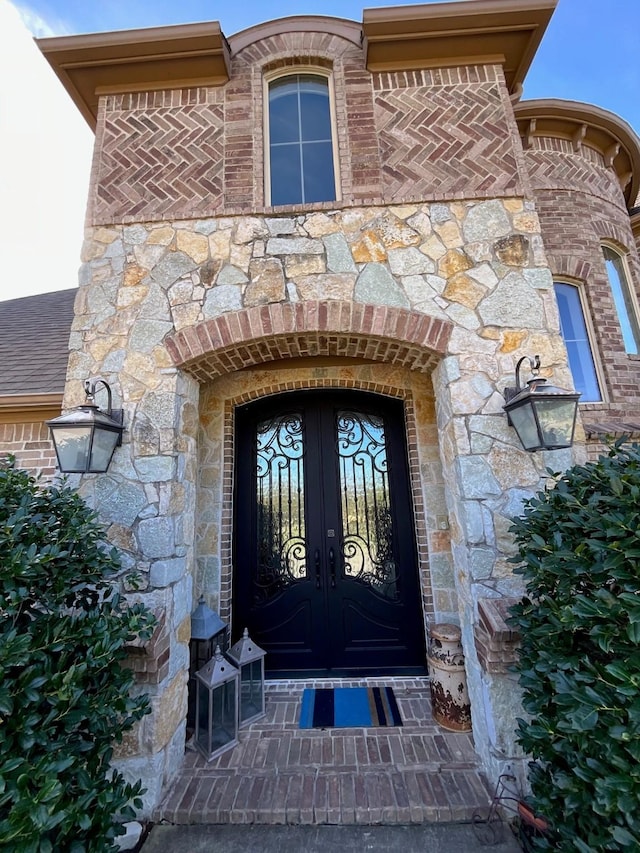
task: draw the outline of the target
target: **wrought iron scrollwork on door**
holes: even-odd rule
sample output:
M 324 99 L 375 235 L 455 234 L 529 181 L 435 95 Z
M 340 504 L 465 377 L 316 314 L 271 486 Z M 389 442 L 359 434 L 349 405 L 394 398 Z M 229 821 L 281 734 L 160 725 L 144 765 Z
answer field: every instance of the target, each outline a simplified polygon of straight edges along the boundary
M 362 412 L 342 410 L 337 413 L 336 423 L 337 437 L 336 447 L 339 459 L 342 521 L 342 551 L 344 576 L 368 585 L 375 593 L 394 601 L 399 598 L 398 577 L 394 548 L 387 460 L 387 450 L 384 423 L 383 419 L 375 415 Z
M 289 586 L 307 577 L 304 505 L 304 434 L 302 416 L 298 413 L 287 413 L 259 423 L 256 430 L 255 455 L 257 514 L 257 564 L 253 582 L 253 596 L 256 603 L 266 601 Z

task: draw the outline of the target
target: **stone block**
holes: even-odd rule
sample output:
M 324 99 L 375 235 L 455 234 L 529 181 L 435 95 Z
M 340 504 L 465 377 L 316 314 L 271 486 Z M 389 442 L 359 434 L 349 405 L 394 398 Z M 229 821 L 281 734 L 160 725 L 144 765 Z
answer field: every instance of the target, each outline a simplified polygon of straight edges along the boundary
M 168 252 L 153 269 L 151 272 L 151 277 L 163 287 L 168 287 L 180 278 L 196 268 L 197 262 L 186 254 L 180 251 Z
M 368 263 L 358 278 L 355 287 L 355 298 L 359 301 L 369 303 L 409 308 L 409 302 L 405 294 L 388 270 L 386 266 L 380 263 Z
M 150 573 L 150 582 L 152 586 L 167 586 L 177 581 L 184 575 L 186 568 L 186 561 L 184 557 L 165 560 L 159 560 L 151 564 Z
M 146 791 L 141 797 L 142 805 L 136 816 L 143 821 L 152 817 L 153 810 L 160 801 L 163 786 L 165 758 L 164 750 L 153 755 L 138 757 L 121 758 L 113 761 L 114 767 L 121 772 L 127 782 L 134 783 L 141 780 Z
M 179 671 L 160 694 L 155 697 L 152 702 L 152 713 L 143 719 L 143 748 L 150 754 L 154 754 L 168 745 L 182 722 L 186 717 L 187 709 L 187 671 Z
M 143 828 L 141 823 L 137 821 L 130 821 L 124 824 L 124 828 L 125 832 L 115 838 L 114 842 L 117 848 L 122 851 L 133 850 L 135 849 L 141 837 Z

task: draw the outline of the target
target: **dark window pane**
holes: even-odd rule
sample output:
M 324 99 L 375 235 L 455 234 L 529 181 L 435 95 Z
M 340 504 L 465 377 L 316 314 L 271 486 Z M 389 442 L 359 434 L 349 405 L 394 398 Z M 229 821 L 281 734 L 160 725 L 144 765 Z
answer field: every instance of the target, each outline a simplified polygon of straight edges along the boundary
M 301 173 L 300 148 L 298 144 L 271 146 L 271 205 L 303 203 Z
M 298 94 L 293 93 L 270 100 L 269 119 L 270 140 L 271 144 L 278 143 L 299 141 L 300 136 L 299 127 Z
M 303 156 L 304 194 L 306 202 L 330 201 L 335 199 L 335 182 L 333 164 L 332 142 L 322 142 L 320 143 L 304 143 L 302 147 Z
M 621 329 L 626 352 L 630 354 L 638 354 L 640 346 L 640 332 L 622 258 L 618 253 L 605 246 L 603 250 L 606 263 L 607 272 Z
M 270 99 L 274 99 L 280 97 L 293 94 L 297 94 L 299 90 L 299 78 L 295 75 L 278 78 L 269 85 Z
M 328 91 L 320 94 L 301 93 L 300 100 L 302 137 L 303 141 L 325 141 L 331 139 L 331 123 L 329 106 Z
M 581 304 L 579 291 L 575 286 L 564 283 L 554 284 L 559 310 L 562 335 L 567 349 L 569 364 L 576 390 L 581 392 L 580 402 L 593 402 L 601 400 L 601 396 L 596 371 Z
M 293 75 L 273 81 L 269 89 L 269 109 L 271 197 L 271 205 L 303 203 L 336 199 L 328 83 L 325 78 L 312 75 Z
M 298 75 L 297 79 L 298 81 L 300 91 L 306 93 L 324 94 L 326 96 L 328 89 L 328 83 L 326 78 L 313 75 Z

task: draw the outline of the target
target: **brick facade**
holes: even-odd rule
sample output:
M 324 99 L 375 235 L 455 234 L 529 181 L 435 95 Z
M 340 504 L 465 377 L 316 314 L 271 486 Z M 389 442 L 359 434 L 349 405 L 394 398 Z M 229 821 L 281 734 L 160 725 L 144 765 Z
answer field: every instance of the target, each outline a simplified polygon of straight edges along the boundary
M 372 82 L 375 93 L 375 133 L 379 140 L 380 160 L 382 164 L 383 199 L 389 203 L 418 199 L 499 197 L 505 195 L 519 195 L 523 190 L 523 177 L 518 171 L 516 129 L 511 112 L 506 106 L 507 92 L 500 66 L 469 66 L 465 67 L 395 73 L 374 74 Z
M 136 667 L 146 680 L 154 712 L 120 752 L 122 768 L 145 779 L 147 815 L 183 759 L 189 624 L 196 589 L 228 619 L 234 592 L 234 412 L 239 404 L 289 390 L 351 387 L 403 400 L 424 625 L 441 618 L 460 621 L 473 714 L 474 740 L 486 772 L 494 777 L 522 759 L 515 741 L 515 719 L 521 711 L 509 668 L 517 641 L 504 624 L 505 602 L 522 594 L 522 578 L 513 575 L 510 519 L 521 512 L 523 499 L 544 486 L 549 468 L 559 471 L 586 456 L 582 427 L 572 450 L 525 454 L 503 412 L 504 394 L 519 356 L 540 354 L 546 373 L 561 387 L 572 384 L 553 289 L 553 274 L 583 285 L 595 328 L 595 348 L 604 376 L 605 403 L 584 405 L 585 419 L 614 419 L 637 412 L 640 359 L 625 355 L 600 246 L 607 239 L 627 255 L 634 286 L 640 287 L 640 270 L 627 210 L 630 194 L 637 194 L 640 145 L 613 117 L 595 116 L 596 131 L 588 128 L 589 108 L 575 104 L 569 122 L 544 123 L 512 102 L 526 57 L 499 65 L 493 43 L 471 53 L 450 42 L 451 20 L 437 36 L 455 52 L 439 69 L 397 60 L 404 43 L 427 30 L 396 22 L 382 36 L 372 69 L 366 53 L 379 34 L 372 19 L 365 39 L 356 23 L 314 17 L 263 24 L 230 39 L 228 73 L 209 85 L 188 85 L 178 76 L 172 90 L 100 95 L 87 231 L 65 393 L 66 407 L 81 403 L 81 378 L 104 375 L 124 411 L 126 432 L 106 476 L 76 478 L 80 492 L 97 508 L 124 560 L 140 577 L 140 590 L 131 594 L 163 614 L 162 629 L 147 650 L 137 650 Z M 331 72 L 336 120 L 338 200 L 269 209 L 265 198 L 264 77 L 280 69 L 320 68 Z M 523 20 L 509 20 L 520 46 Z M 433 6 L 415 8 L 429 19 Z
M 555 277 L 578 284 L 583 288 L 586 306 L 593 328 L 592 350 L 602 377 L 602 402 L 581 404 L 581 412 L 586 423 L 609 424 L 608 433 L 615 438 L 625 433 L 635 435 L 640 423 L 640 356 L 626 354 L 605 266 L 602 248 L 604 240 L 616 246 L 625 257 L 631 278 L 630 283 L 640 298 L 640 264 L 625 200 L 616 174 L 600 153 L 584 145 L 577 152 L 570 141 L 537 136 L 532 147 L 525 149 L 525 160 L 530 174 L 549 265 Z M 587 444 L 589 458 L 595 460 L 605 447 L 594 433 Z M 627 429 L 619 424 L 631 424 Z
M 48 428 L 42 420 L 31 422 L 20 422 L 0 423 L 0 455 L 15 455 L 17 466 L 28 470 L 37 476 L 41 475 L 46 478 L 52 477 L 56 470 L 56 460 L 55 451 L 51 442 Z
M 232 57 L 230 81 L 225 86 L 103 96 L 100 102 L 90 212 L 92 224 L 193 218 L 265 210 L 263 136 L 264 74 L 284 67 L 318 67 L 331 69 L 334 88 L 341 204 L 348 206 L 364 202 L 378 204 L 458 198 L 490 198 L 520 194 L 528 187 L 519 156 L 518 135 L 501 66 L 479 65 L 396 73 L 371 73 L 365 68 L 363 48 L 344 37 L 329 33 L 291 32 L 254 41 Z

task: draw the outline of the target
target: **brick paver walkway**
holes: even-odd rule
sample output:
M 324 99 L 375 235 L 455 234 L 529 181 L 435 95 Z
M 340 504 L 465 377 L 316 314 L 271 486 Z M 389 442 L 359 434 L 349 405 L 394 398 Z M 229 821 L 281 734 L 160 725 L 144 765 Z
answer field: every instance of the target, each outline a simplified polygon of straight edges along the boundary
M 267 683 L 267 717 L 241 730 L 241 744 L 209 763 L 193 750 L 187 751 L 183 768 L 153 818 L 179 824 L 209 823 L 316 824 L 403 824 L 468 820 L 476 807 L 488 808 L 491 796 L 488 784 L 479 771 L 471 734 L 447 733 L 432 720 L 427 679 L 414 678 L 321 681 L 272 681 Z M 302 691 L 306 686 L 393 685 L 403 719 L 403 727 L 355 729 L 299 730 L 298 721 Z

